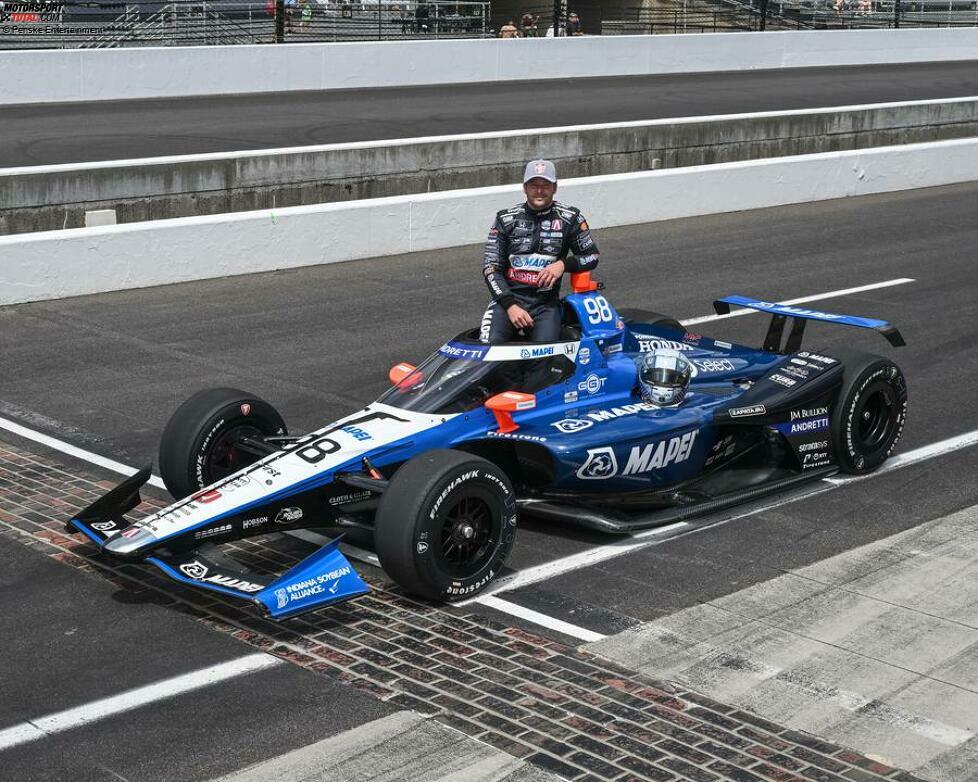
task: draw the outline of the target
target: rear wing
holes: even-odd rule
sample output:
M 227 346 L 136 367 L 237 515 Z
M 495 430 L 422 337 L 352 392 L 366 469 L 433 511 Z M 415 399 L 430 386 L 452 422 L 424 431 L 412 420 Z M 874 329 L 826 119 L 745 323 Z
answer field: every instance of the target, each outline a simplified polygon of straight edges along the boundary
M 831 313 L 783 304 L 767 302 L 737 295 L 730 295 L 714 301 L 714 307 L 717 314 L 725 315 L 730 313 L 730 304 L 772 314 L 772 319 L 762 348 L 769 352 L 790 353 L 798 351 L 801 347 L 806 321 L 813 320 L 875 330 L 883 335 L 893 347 L 900 347 L 906 344 L 898 329 L 886 321 Z M 782 351 L 781 346 L 787 318 L 792 318 L 792 326 L 786 343 Z

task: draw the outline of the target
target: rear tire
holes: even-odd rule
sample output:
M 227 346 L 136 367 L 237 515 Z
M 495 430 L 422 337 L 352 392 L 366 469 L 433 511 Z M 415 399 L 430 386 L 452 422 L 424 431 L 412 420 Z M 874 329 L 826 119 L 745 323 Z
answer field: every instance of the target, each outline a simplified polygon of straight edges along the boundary
M 427 452 L 407 462 L 395 474 L 381 500 L 375 517 L 374 546 L 382 566 L 389 576 L 407 591 L 428 599 L 450 602 L 470 597 L 485 588 L 499 572 L 512 547 L 516 532 L 517 514 L 514 491 L 508 477 L 499 467 L 480 457 L 456 451 L 439 449 Z
M 908 406 L 907 386 L 903 373 L 895 363 L 882 357 L 856 351 L 832 351 L 832 354 L 845 364 L 844 377 L 833 415 L 831 430 L 833 446 L 840 469 L 849 474 L 867 474 L 879 468 L 892 453 L 900 439 L 905 424 Z
M 159 463 L 162 480 L 174 498 L 181 499 L 258 460 L 255 455 L 236 449 L 233 442 L 243 436 L 258 438 L 287 434 L 285 423 L 275 408 L 256 396 L 240 390 L 228 388 L 217 388 L 199 391 L 177 408 L 164 429 L 160 442 Z

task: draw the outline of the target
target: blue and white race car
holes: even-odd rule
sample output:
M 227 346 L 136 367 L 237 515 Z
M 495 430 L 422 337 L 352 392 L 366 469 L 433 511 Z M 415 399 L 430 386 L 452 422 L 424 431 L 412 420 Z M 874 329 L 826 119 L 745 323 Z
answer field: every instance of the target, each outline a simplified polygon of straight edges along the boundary
M 110 557 L 151 563 L 177 581 L 253 601 L 271 618 L 284 618 L 369 591 L 337 545 L 341 535 L 374 549 L 386 573 L 409 592 L 432 600 L 455 601 L 478 593 L 501 573 L 523 513 L 618 535 L 710 512 L 840 471 L 858 474 L 875 470 L 891 455 L 901 435 L 907 414 L 907 388 L 901 369 L 889 359 L 853 350 L 813 351 L 802 348 L 804 328 L 810 320 L 878 330 L 896 347 L 904 343 L 897 329 L 885 322 L 730 296 L 714 303 L 719 313 L 734 305 L 771 313 L 771 323 L 761 349 L 691 334 L 673 319 L 650 311 L 617 311 L 586 273 L 572 278 L 573 293 L 565 297 L 562 341 L 551 344 L 482 345 L 474 328 L 449 341 L 417 366 L 399 364 L 390 371 L 391 389 L 363 409 L 304 436 L 290 436 L 281 415 L 265 401 L 237 389 L 210 389 L 194 395 L 175 412 L 161 437 L 160 475 L 177 502 L 135 522 L 126 519 L 151 471 L 148 467 L 69 520 L 68 529 L 84 533 Z M 333 541 L 281 575 L 250 571 L 220 550 L 220 545 L 251 536 L 308 528 L 326 531 Z M 658 407 L 641 401 L 636 371 L 644 353 L 662 348 L 681 351 L 695 369 L 685 399 L 675 407 Z

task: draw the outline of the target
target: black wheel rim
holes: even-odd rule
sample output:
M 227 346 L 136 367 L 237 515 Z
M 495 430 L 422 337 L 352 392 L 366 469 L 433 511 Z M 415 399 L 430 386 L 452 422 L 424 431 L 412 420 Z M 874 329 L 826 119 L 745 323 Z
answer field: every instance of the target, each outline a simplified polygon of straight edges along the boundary
M 893 413 L 894 397 L 886 389 L 880 388 L 867 395 L 856 410 L 855 433 L 864 452 L 871 453 L 885 448 L 892 436 L 896 423 Z
M 209 483 L 215 482 L 234 473 L 257 460 L 255 455 L 236 448 L 234 444 L 247 437 L 261 439 L 265 434 L 254 425 L 246 424 L 231 427 L 219 434 L 210 449 L 207 460 Z
M 493 513 L 488 503 L 480 497 L 466 496 L 458 499 L 445 513 L 441 534 L 441 554 L 446 567 L 453 577 L 464 577 L 476 572 L 488 563 L 494 551 L 493 540 Z

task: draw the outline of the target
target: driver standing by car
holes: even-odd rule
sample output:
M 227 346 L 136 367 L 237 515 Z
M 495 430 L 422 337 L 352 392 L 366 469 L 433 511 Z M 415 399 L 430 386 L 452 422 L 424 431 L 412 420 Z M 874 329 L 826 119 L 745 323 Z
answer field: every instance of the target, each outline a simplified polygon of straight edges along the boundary
M 578 209 L 555 202 L 557 179 L 554 163 L 547 160 L 533 160 L 525 166 L 523 189 L 527 199 L 523 204 L 498 212 L 485 245 L 483 272 L 493 300 L 484 314 L 480 331 L 480 340 L 494 345 L 511 341 L 521 329 L 530 341 L 538 343 L 553 342 L 559 340 L 561 324 L 560 283 L 563 274 L 593 270 L 598 265 L 599 253 L 584 217 Z

